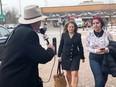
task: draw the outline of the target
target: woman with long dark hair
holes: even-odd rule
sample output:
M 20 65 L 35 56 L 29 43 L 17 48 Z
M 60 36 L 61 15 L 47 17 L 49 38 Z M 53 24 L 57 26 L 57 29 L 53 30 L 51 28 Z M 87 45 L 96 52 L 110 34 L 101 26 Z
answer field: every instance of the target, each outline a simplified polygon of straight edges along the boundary
M 70 21 L 65 25 L 64 30 L 64 32 L 62 34 L 59 47 L 58 53 L 58 57 L 61 57 L 62 69 L 66 71 L 66 75 L 68 86 L 69 87 L 77 87 L 78 83 L 78 74 L 80 62 L 80 60 L 81 58 L 83 62 L 85 61 L 84 58 L 85 60 L 83 49 L 81 38 L 81 34 L 76 32 L 78 31 L 77 30 L 78 28 L 75 22 L 74 21 Z

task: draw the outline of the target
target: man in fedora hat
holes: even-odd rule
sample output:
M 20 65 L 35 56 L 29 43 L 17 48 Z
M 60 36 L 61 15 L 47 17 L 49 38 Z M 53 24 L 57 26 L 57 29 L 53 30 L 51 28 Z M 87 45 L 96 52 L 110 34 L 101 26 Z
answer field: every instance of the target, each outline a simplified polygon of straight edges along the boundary
M 54 46 L 47 44 L 47 48 L 46 50 L 40 45 L 38 36 L 36 32 L 38 31 L 41 23 L 41 20 L 43 20 L 47 17 L 45 16 L 43 16 L 41 12 L 39 7 L 35 5 L 28 5 L 30 6 L 26 6 L 24 10 L 24 16 L 20 17 L 18 21 L 19 21 L 20 24 L 14 30 L 6 42 L 7 42 L 3 58 L 0 68 L 0 87 L 42 87 L 42 85 L 40 83 L 38 75 L 38 64 L 41 63 L 43 64 L 46 63 L 52 59 L 55 54 L 54 50 Z

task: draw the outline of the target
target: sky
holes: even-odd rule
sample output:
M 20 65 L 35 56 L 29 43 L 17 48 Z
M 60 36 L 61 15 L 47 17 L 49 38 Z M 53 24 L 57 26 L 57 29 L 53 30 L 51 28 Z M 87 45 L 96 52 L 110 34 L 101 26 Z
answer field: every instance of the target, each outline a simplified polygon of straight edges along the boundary
M 70 6 L 77 5 L 81 2 L 86 1 L 90 1 L 88 0 L 1 0 L 3 5 L 3 9 L 7 9 L 10 8 L 8 9 L 16 8 L 19 12 L 19 13 L 23 14 L 23 10 L 25 6 L 30 5 L 39 5 L 41 7 L 46 7 L 61 6 Z M 101 1 L 105 3 L 112 3 L 110 2 L 115 3 L 116 3 L 116 0 L 93 0 L 94 2 L 98 1 L 101 2 Z

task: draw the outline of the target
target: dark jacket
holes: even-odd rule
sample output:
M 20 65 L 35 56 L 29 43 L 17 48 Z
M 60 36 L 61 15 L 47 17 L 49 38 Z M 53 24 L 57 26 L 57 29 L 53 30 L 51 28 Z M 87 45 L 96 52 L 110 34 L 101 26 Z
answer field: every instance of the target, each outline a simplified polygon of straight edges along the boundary
M 61 57 L 61 55 L 65 55 L 71 57 L 75 56 L 80 55 L 80 56 L 83 60 L 85 58 L 84 55 L 82 43 L 81 38 L 81 34 L 77 33 L 76 32 L 72 38 L 71 39 L 68 33 L 63 33 L 61 37 L 60 45 L 59 48 L 58 53 L 58 57 Z
M 49 48 L 46 50 L 40 45 L 38 36 L 36 32 L 34 31 L 30 25 L 19 25 L 14 32 L 9 41 L 5 49 L 4 57 L 3 58 L 0 68 L 0 87 L 42 87 L 39 85 L 38 72 L 38 63 L 42 63 L 43 64 L 49 61 L 53 58 L 54 54 L 55 54 L 51 48 Z
M 116 77 L 116 41 L 110 41 L 110 43 L 108 47 L 110 51 L 108 54 L 104 54 L 103 67 L 102 68 L 103 72 L 110 74 L 114 77 Z

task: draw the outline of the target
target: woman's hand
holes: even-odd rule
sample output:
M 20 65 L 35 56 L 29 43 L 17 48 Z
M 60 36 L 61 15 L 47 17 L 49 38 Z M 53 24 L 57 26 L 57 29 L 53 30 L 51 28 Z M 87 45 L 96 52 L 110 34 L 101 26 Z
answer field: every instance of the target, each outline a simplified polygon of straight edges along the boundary
M 107 47 L 103 49 L 98 48 L 96 49 L 95 50 L 96 54 L 105 53 L 109 53 L 109 49 Z
M 85 61 L 85 59 L 82 59 L 83 64 Z
M 103 51 L 105 53 L 109 53 L 109 48 L 106 47 Z
M 58 57 L 58 61 L 62 62 L 60 61 L 62 61 L 61 57 Z
M 96 48 L 95 51 L 96 54 L 99 54 L 103 52 L 104 51 L 99 48 Z

